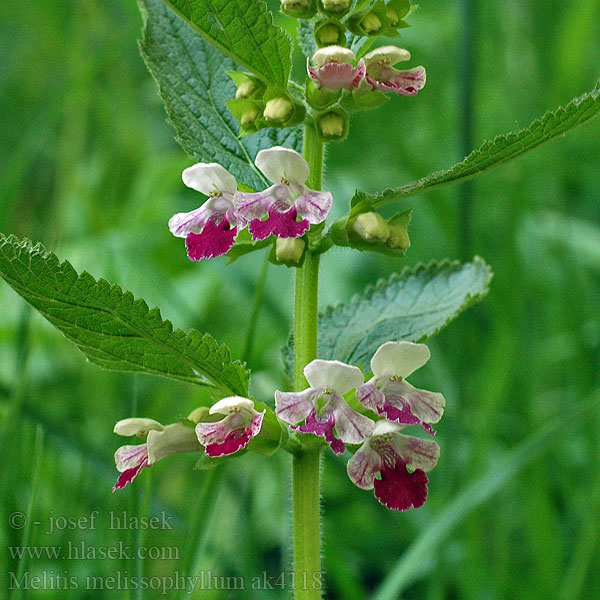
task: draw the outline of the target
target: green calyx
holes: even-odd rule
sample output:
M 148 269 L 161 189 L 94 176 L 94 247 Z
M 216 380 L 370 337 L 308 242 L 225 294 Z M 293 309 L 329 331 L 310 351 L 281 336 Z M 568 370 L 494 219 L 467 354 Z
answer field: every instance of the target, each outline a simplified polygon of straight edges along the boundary
M 346 43 L 345 27 L 339 20 L 334 17 L 329 17 L 318 22 L 315 26 L 314 31 L 315 41 L 319 47 L 323 47 L 331 45 L 337 45 L 345 47 Z
M 391 0 L 386 4 L 383 0 L 379 0 L 370 8 L 353 14 L 348 21 L 348 27 L 351 32 L 357 35 L 362 36 L 372 37 L 381 35 L 394 37 L 398 35 L 398 29 L 410 26 L 403 19 L 411 12 L 413 8 L 408 0 Z

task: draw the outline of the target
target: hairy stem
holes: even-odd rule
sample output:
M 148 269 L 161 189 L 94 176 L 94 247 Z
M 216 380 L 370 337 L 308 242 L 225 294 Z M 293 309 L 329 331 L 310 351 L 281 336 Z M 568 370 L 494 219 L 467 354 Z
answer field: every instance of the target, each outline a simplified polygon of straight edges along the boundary
M 294 567 L 295 579 L 294 583 L 296 600 L 317 600 L 321 599 L 320 526 L 319 502 L 320 498 L 320 450 L 305 450 L 294 454 L 293 459 Z M 295 319 L 294 332 L 295 340 L 294 385 L 296 391 L 306 389 L 306 382 L 302 369 L 317 356 L 317 324 L 319 256 L 307 251 L 303 265 L 296 270 L 295 309 Z M 311 174 L 307 184 L 313 189 L 320 190 L 323 164 L 323 146 L 312 127 L 307 126 L 305 130 L 304 155 L 309 164 Z

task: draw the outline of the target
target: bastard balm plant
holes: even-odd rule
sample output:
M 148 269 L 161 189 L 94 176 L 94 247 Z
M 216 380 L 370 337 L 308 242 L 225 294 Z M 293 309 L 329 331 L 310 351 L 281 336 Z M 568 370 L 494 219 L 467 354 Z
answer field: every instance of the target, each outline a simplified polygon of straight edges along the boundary
M 228 461 L 246 453 L 289 453 L 292 476 L 293 570 L 295 581 L 312 582 L 292 590 L 298 600 L 322 598 L 321 537 L 320 485 L 322 453 L 331 452 L 347 465 L 348 483 L 374 493 L 363 498 L 399 512 L 419 509 L 436 490 L 427 477 L 444 455 L 444 444 L 436 442 L 434 426 L 442 419 L 446 403 L 442 390 L 429 391 L 416 388 L 407 380 L 431 358 L 426 340 L 486 294 L 492 273 L 481 257 L 463 264 L 446 260 L 403 269 L 367 288 L 363 294 L 319 310 L 319 264 L 335 246 L 351 249 L 344 256 L 351 262 L 353 252 L 379 252 L 402 262 L 410 247 L 411 210 L 407 198 L 484 173 L 593 118 L 600 110 L 599 87 L 533 122 L 529 127 L 488 141 L 454 166 L 380 193 L 355 192 L 352 198 L 340 197 L 323 188 L 324 146 L 345 141 L 355 113 L 368 110 L 376 120 L 378 106 L 391 101 L 400 112 L 404 102 L 419 102 L 419 93 L 426 89 L 426 66 L 399 42 L 415 8 L 408 0 L 283 0 L 276 20 L 262 0 L 138 0 L 144 23 L 141 54 L 154 78 L 179 142 L 191 159 L 182 175 L 183 185 L 198 191 L 198 209 L 164 216 L 164 232 L 181 239 L 181 258 L 192 272 L 199 261 L 217 260 L 224 270 L 234 260 L 250 261 L 265 253 L 275 269 L 295 270 L 295 314 L 281 364 L 291 385 L 255 398 L 248 367 L 207 332 L 177 330 L 154 309 L 117 285 L 80 273 L 45 249 L 9 235 L 0 235 L 0 275 L 95 363 L 109 369 L 158 375 L 209 389 L 211 401 L 183 417 L 175 407 L 170 423 L 162 424 L 151 416 L 115 415 L 114 433 L 126 440 L 115 452 L 115 493 L 139 483 L 155 463 L 178 453 L 196 453 L 203 468 L 225 469 Z M 302 77 L 291 78 L 293 44 L 302 52 Z M 281 18 L 296 32 L 293 40 L 277 23 Z M 329 215 L 334 204 L 344 216 L 332 222 Z M 415 129 L 429 126 L 425 122 L 411 124 Z

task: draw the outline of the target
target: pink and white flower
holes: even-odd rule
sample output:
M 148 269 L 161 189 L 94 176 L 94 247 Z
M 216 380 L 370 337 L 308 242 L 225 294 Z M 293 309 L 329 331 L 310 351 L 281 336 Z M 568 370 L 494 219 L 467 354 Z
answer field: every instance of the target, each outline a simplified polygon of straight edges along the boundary
M 225 168 L 215 163 L 198 163 L 184 170 L 182 176 L 185 185 L 210 197 L 203 205 L 191 212 L 175 214 L 169 221 L 169 229 L 174 236 L 185 238 L 188 256 L 192 260 L 199 260 L 223 255 L 230 250 L 239 229 L 245 225 L 245 221 L 235 213 L 233 201 L 237 188 L 236 180 Z
M 205 448 L 206 455 L 210 457 L 218 457 L 232 454 L 246 447 L 250 440 L 260 432 L 265 411 L 259 412 L 254 409 L 254 403 L 246 398 L 235 396 L 221 399 L 210 408 L 209 414 L 226 415 L 223 419 L 216 422 L 198 422 L 195 429 L 198 440 Z
M 422 65 L 409 70 L 398 70 L 392 66 L 399 62 L 409 60 L 411 56 L 409 51 L 393 46 L 385 46 L 367 53 L 364 57 L 364 62 L 366 66 L 366 72 L 365 79 L 372 89 L 384 92 L 394 92 L 400 95 L 411 96 L 417 94 L 424 86 L 426 82 L 426 71 Z
M 407 383 L 406 378 L 426 363 L 430 357 L 430 350 L 423 344 L 416 344 L 409 342 L 385 342 L 376 352 L 371 361 L 372 379 L 357 389 L 356 396 L 362 405 L 396 423 L 407 425 L 419 425 L 432 434 L 434 433 L 430 423 L 436 423 L 441 419 L 445 405 L 445 400 L 442 394 L 418 389 Z
M 364 380 L 362 372 L 356 367 L 347 365 L 338 361 L 331 361 L 315 359 L 305 367 L 304 374 L 310 386 L 307 390 L 297 393 L 275 392 L 276 414 L 294 429 L 304 433 L 311 433 L 324 438 L 330 445 L 335 454 L 341 454 L 346 450 L 345 443 L 360 444 L 373 430 L 375 422 L 350 408 L 343 395 L 360 385 Z M 304 420 L 304 425 L 298 426 Z
M 130 418 L 118 422 L 115 426 L 114 432 L 119 435 L 128 437 L 133 435 L 146 438 L 146 442 L 142 444 L 121 446 L 115 453 L 115 459 L 117 470 L 121 473 L 114 487 L 113 492 L 124 487 L 135 479 L 143 468 L 152 466 L 156 462 L 172 454 L 200 450 L 201 448 L 193 429 L 178 423 L 165 426 L 151 419 L 141 418 Z
M 262 192 L 252 193 L 237 192 L 234 199 L 235 213 L 239 221 L 249 221 L 249 230 L 254 240 L 264 240 L 272 234 L 281 238 L 294 238 L 302 236 L 312 225 L 325 221 L 333 202 L 332 195 L 328 192 L 322 192 L 311 190 L 305 185 L 310 173 L 309 165 L 303 157 L 293 150 L 278 146 L 268 149 L 262 150 L 256 155 L 255 164 L 273 185 Z
M 388 421 L 381 421 L 376 424 L 371 436 L 367 438 L 361 447 L 348 462 L 347 467 L 348 474 L 353 483 L 363 489 L 374 489 L 375 496 L 388 508 L 401 511 L 422 506 L 426 500 L 428 478 L 426 474 L 436 466 L 439 458 L 440 448 L 436 442 L 405 435 L 398 433 L 405 427 Z
M 311 66 L 309 59 L 307 57 L 307 70 L 309 75 L 315 82 L 317 88 L 324 88 L 334 91 L 342 89 L 355 90 L 365 76 L 366 68 L 363 60 L 359 61 L 358 66 L 352 66 L 356 61 L 356 56 L 350 49 L 334 45 L 318 49 L 311 58 L 315 66 Z

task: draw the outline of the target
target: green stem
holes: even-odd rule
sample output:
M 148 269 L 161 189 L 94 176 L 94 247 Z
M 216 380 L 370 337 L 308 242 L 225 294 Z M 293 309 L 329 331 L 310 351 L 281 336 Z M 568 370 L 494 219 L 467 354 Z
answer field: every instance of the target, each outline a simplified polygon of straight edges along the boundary
M 304 450 L 293 455 L 294 570 L 295 578 L 295 600 L 317 600 L 321 599 L 320 498 L 320 450 Z M 317 324 L 319 256 L 307 250 L 303 265 L 296 270 L 295 309 L 295 319 L 294 336 L 295 342 L 294 385 L 296 392 L 306 388 L 306 381 L 303 374 L 304 367 L 317 356 Z M 310 176 L 307 185 L 313 189 L 320 190 L 323 165 L 323 146 L 314 129 L 308 125 L 305 129 L 304 154 L 310 166 Z

